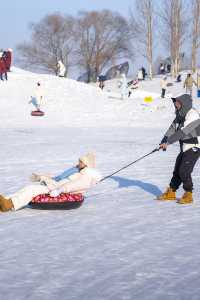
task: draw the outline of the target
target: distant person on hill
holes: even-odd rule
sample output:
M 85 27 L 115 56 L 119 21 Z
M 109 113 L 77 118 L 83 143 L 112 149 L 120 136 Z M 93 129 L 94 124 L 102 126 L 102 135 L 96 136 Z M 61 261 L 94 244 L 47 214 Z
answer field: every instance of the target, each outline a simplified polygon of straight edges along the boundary
M 192 107 L 192 100 L 191 96 L 187 94 L 182 95 L 172 99 L 174 103 L 175 107 L 175 112 L 176 116 L 174 120 L 165 134 L 161 142 L 160 147 L 161 149 L 166 150 L 169 145 L 179 141 L 180 147 L 180 152 L 177 157 L 172 177 L 169 186 L 166 191 L 156 199 L 164 201 L 167 200 L 176 200 L 176 192 L 182 183 L 183 185 L 184 193 L 182 197 L 177 202 L 180 204 L 188 204 L 193 202 L 192 192 L 193 190 L 193 184 L 191 175 L 194 167 L 196 163 L 200 156 L 200 117 L 198 111 Z
M 10 48 L 8 48 L 6 52 L 5 50 L 3 53 L 3 56 L 5 60 L 6 71 L 9 72 L 10 72 L 10 70 L 12 59 L 12 49 Z
M 105 83 L 106 77 L 102 75 L 99 75 L 97 78 L 97 80 L 99 84 L 99 87 L 102 91 L 104 89 L 105 85 Z
M 37 82 L 37 85 L 33 96 L 31 96 L 31 100 L 28 102 L 30 103 L 35 107 L 37 111 L 40 111 L 41 105 L 43 104 L 44 100 L 43 90 L 41 86 L 41 83 L 39 82 Z
M 170 73 L 171 71 L 171 64 L 167 64 L 166 69 L 167 67 L 167 72 Z
M 0 81 L 1 79 L 3 82 L 4 78 L 7 82 L 8 79 L 6 66 L 5 59 L 3 56 L 3 54 L 0 58 Z
M 186 94 L 190 94 L 188 95 L 192 96 L 192 93 L 193 85 L 196 85 L 197 87 L 197 84 L 193 78 L 190 73 L 188 73 L 184 83 L 184 87 L 186 90 Z
M 146 74 L 147 76 L 146 70 L 143 66 L 141 69 L 143 77 L 143 80 L 145 80 Z
M 57 75 L 60 77 L 65 77 L 66 69 L 65 65 L 63 64 L 61 60 L 59 60 L 57 66 Z
M 167 87 L 167 76 L 164 76 L 161 81 L 161 98 L 165 98 L 165 95 Z
M 99 83 L 99 87 L 102 91 L 104 89 L 105 85 L 103 81 L 100 81 Z
M 47 176 L 39 175 L 34 174 L 34 178 L 31 179 L 35 182 L 32 184 L 28 185 L 14 193 L 10 195 L 6 196 L 0 195 L 0 211 L 5 212 L 11 210 L 17 210 L 22 208 L 30 203 L 33 198 L 41 194 L 48 194 L 52 197 L 56 197 L 63 193 L 70 193 L 74 194 L 79 193 L 83 194 L 92 187 L 96 185 L 102 178 L 100 174 L 95 167 L 95 155 L 92 153 L 88 153 L 79 159 L 78 165 L 76 167 L 74 172 L 67 177 L 65 175 L 64 180 L 61 175 L 61 180 L 56 180 L 57 177 L 53 178 Z
M 138 71 L 137 78 L 140 82 L 141 81 L 144 79 L 143 74 L 143 73 L 142 69 L 139 69 Z
M 165 74 L 165 67 L 163 63 L 161 63 L 159 69 L 159 73 L 161 74 Z
M 122 100 L 126 98 L 128 95 L 128 88 L 126 76 L 123 72 L 121 75 L 121 78 L 119 82 L 119 85 L 118 85 L 120 89 L 121 97 Z

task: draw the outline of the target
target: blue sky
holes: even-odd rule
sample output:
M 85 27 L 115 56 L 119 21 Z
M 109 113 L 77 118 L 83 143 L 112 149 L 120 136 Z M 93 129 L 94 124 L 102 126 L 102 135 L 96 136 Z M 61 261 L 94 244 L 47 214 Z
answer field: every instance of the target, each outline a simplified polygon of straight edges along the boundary
M 133 0 L 66 0 L 11 0 L 9 1 L 1 1 L 0 17 L 1 21 L 0 34 L 0 39 L 1 41 L 0 48 L 12 48 L 14 49 L 16 45 L 24 41 L 29 39 L 30 34 L 29 25 L 32 22 L 37 22 L 41 19 L 47 14 L 55 12 L 60 12 L 64 14 L 69 14 L 76 15 L 79 10 L 100 10 L 105 8 L 116 11 L 120 12 L 123 16 L 128 16 L 128 9 L 132 6 Z

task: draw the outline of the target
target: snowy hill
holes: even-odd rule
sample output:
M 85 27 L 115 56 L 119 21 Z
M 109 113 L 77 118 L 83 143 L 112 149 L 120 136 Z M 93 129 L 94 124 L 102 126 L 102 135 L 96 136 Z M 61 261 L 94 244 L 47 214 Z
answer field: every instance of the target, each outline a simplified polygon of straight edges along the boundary
M 199 247 L 200 208 L 199 161 L 193 173 L 194 185 L 194 204 L 182 206 L 172 201 L 163 203 L 155 200 L 156 196 L 167 186 L 171 177 L 175 159 L 179 149 L 178 145 L 173 145 L 165 152 L 157 152 L 101 183 L 87 193 L 83 206 L 78 209 L 69 211 L 46 211 L 34 210 L 29 207 L 15 212 L 0 213 L 0 300 L 7 300 L 83 300 L 199 300 L 200 288 Z M 29 177 L 32 172 L 41 172 L 57 174 L 76 163 L 79 156 L 88 151 L 96 152 L 98 170 L 105 176 L 148 153 L 157 146 L 174 116 L 174 109 L 169 96 L 183 92 L 182 84 L 175 84 L 168 89 L 168 99 L 160 100 L 160 78 L 143 82 L 130 98 L 123 101 L 113 97 L 120 95 L 113 80 L 103 92 L 96 87 L 84 84 L 68 79 L 57 78 L 49 75 L 40 75 L 13 68 L 8 82 L 0 82 L 0 125 L 1 145 L 0 152 L 1 162 L 0 166 L 1 188 L 0 192 L 6 195 L 30 183 Z M 44 86 L 45 98 L 44 110 L 47 114 L 41 118 L 30 116 L 31 107 L 28 102 L 38 80 Z M 153 95 L 154 100 L 151 104 L 144 103 L 144 96 Z M 198 110 L 200 100 L 194 97 L 194 103 Z M 184 192 L 181 187 L 178 197 Z
M 160 100 L 160 77 L 151 82 L 141 83 L 141 88 L 133 92 L 130 99 L 123 101 L 119 99 L 120 95 L 116 88 L 117 84 L 115 80 L 111 81 L 103 93 L 99 88 L 72 80 L 63 78 L 59 78 L 52 75 L 48 75 L 36 74 L 18 69 L 19 68 L 13 68 L 11 73 L 9 73 L 9 81 L 1 83 L 0 87 L 1 91 L 0 96 L 1 109 L 0 113 L 1 121 L 1 126 L 5 128 L 10 127 L 42 127 L 73 126 L 77 127 L 128 126 L 134 127 L 142 124 L 144 126 L 151 126 L 154 119 L 155 121 L 155 112 L 165 120 L 168 114 L 172 112 L 171 99 Z M 31 106 L 28 102 L 33 94 L 38 81 L 41 82 L 45 97 L 45 102 L 43 106 L 46 114 L 43 118 L 35 118 L 30 116 Z M 154 102 L 151 104 L 146 104 L 143 98 L 147 96 L 153 96 Z M 178 86 L 169 88 L 168 94 L 171 95 Z M 163 103 L 167 108 L 163 114 Z M 177 88 L 182 90 L 182 84 Z M 105 92 L 108 90 L 113 90 L 110 92 Z M 148 116 L 148 121 L 145 117 Z

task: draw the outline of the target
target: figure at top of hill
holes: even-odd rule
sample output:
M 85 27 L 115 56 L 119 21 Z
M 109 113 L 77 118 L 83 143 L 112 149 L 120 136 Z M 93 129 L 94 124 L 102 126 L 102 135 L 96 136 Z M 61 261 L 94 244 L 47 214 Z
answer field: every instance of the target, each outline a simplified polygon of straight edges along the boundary
M 10 72 L 10 69 L 12 61 L 12 52 L 13 52 L 11 48 L 9 48 L 5 51 L 4 51 L 2 56 L 4 59 L 7 73 L 8 72 Z
M 143 77 L 143 80 L 145 80 L 146 74 L 147 76 L 146 70 L 143 66 L 141 69 Z
M 123 72 L 121 75 L 121 77 L 118 83 L 118 87 L 120 88 L 121 99 L 124 100 L 128 95 L 128 86 L 126 76 Z
M 60 59 L 57 64 L 57 75 L 60 77 L 65 77 L 66 69 L 66 68 L 62 61 Z
M 165 74 L 165 67 L 163 63 L 161 63 L 159 69 L 159 74 Z

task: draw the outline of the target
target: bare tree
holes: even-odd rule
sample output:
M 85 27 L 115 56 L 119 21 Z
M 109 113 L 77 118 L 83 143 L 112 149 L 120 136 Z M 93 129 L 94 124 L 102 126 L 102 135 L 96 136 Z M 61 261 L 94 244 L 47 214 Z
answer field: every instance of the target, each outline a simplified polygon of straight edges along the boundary
M 135 0 L 135 8 L 134 13 L 134 15 L 132 10 L 131 12 L 131 18 L 130 23 L 132 30 L 133 35 L 133 39 L 137 42 L 137 45 L 139 42 L 141 52 L 143 56 L 147 59 L 148 65 L 148 71 L 150 79 L 152 79 L 153 73 L 153 33 L 154 19 L 154 15 L 153 0 L 141 0 L 139 1 Z
M 162 3 L 162 7 L 159 13 L 162 22 L 164 26 L 162 29 L 162 38 L 170 53 L 171 63 L 172 75 L 176 77 L 180 69 L 181 57 L 183 53 L 182 52 L 183 45 L 188 34 L 189 22 L 190 21 L 187 6 L 187 1 L 181 0 L 164 0 Z
M 88 72 L 90 80 L 95 80 L 97 76 L 101 73 L 104 68 L 115 60 L 116 60 L 123 56 L 124 57 L 129 54 L 129 27 L 127 21 L 123 17 L 116 13 L 106 10 L 101 11 L 83 12 L 82 11 L 79 15 L 77 28 L 78 38 L 77 60 L 78 65 Z
M 197 64 L 197 52 L 200 46 L 200 0 L 193 0 L 192 7 L 193 11 L 192 15 L 193 21 L 192 40 L 192 59 L 191 64 L 193 74 L 196 70 Z
M 71 63 L 71 57 L 74 47 L 74 33 L 75 21 L 73 17 L 69 16 L 63 16 L 57 13 L 44 17 L 39 23 L 31 25 L 32 33 L 31 41 L 28 43 L 19 44 L 17 48 L 21 55 L 21 59 L 24 64 L 29 65 L 39 66 L 47 70 L 52 72 L 57 73 L 57 64 L 60 59 L 66 68 L 66 76 Z

